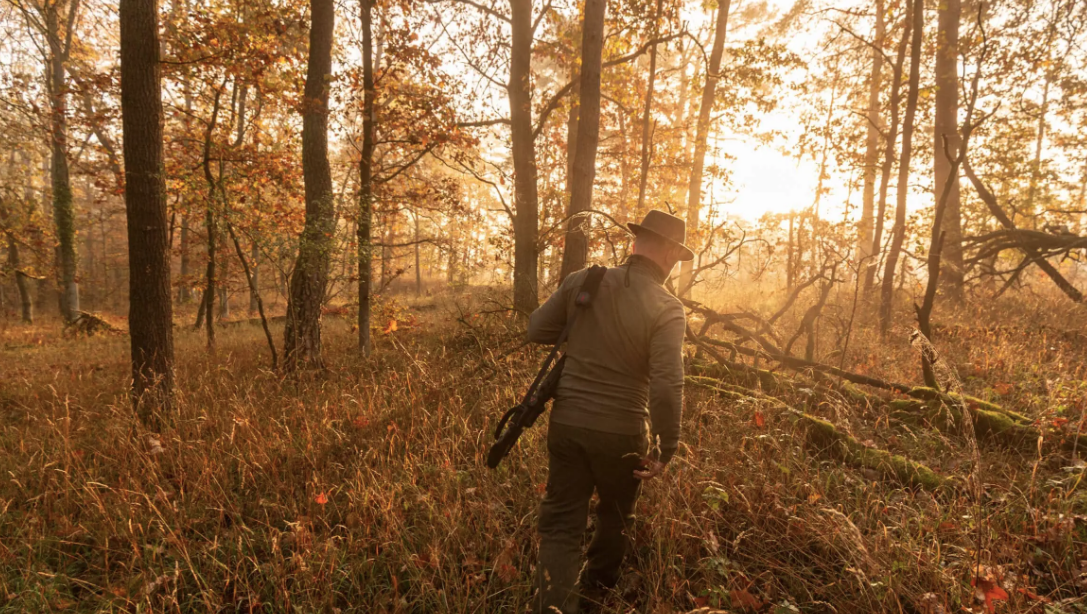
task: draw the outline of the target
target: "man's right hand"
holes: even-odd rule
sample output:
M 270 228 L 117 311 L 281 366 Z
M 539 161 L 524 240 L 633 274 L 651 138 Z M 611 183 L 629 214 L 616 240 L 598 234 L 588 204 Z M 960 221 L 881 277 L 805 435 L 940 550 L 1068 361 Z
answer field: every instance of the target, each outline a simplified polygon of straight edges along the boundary
M 651 480 L 664 472 L 665 464 L 649 458 L 644 458 L 640 464 L 641 468 L 633 472 L 635 478 L 644 481 Z

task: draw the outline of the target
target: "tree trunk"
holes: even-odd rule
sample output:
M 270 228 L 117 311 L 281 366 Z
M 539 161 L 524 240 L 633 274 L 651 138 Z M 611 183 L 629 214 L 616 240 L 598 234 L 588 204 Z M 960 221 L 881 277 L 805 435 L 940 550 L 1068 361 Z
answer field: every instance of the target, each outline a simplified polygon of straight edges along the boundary
M 788 219 L 788 235 L 786 257 L 787 257 L 786 266 L 786 287 L 790 292 L 794 286 L 795 282 L 794 254 L 795 248 L 794 241 L 794 224 L 796 216 L 795 211 L 790 211 Z
M 77 316 L 80 309 L 77 276 L 77 255 L 75 237 L 75 215 L 68 160 L 67 91 L 66 66 L 71 43 L 71 31 L 78 6 L 77 0 L 71 0 L 66 18 L 68 31 L 62 32 L 59 12 L 62 2 L 46 3 L 44 10 L 46 33 L 49 49 L 49 76 L 51 147 L 51 166 L 50 170 L 54 216 L 58 243 L 58 259 L 60 279 L 60 301 L 62 316 L 70 322 Z
M 198 312 L 197 328 L 199 328 L 202 312 L 206 328 L 207 348 L 211 351 L 215 350 L 214 306 L 216 295 L 216 277 L 217 223 L 214 204 L 218 196 L 216 185 L 210 166 L 211 142 L 221 106 L 221 97 L 225 82 L 215 92 L 211 117 L 205 129 L 203 147 L 202 164 L 205 180 L 208 186 L 207 200 L 205 204 L 205 223 L 207 246 L 207 263 L 205 275 L 206 284 L 202 304 L 202 311 Z
M 1035 204 L 1041 172 L 1041 156 L 1045 139 L 1047 125 L 1046 120 L 1049 104 L 1049 97 L 1052 79 L 1047 71 L 1043 87 L 1042 98 L 1038 114 L 1038 122 L 1036 133 L 1034 156 L 1031 163 L 1027 197 L 1027 201 L 1023 209 L 1031 219 L 1031 227 L 1037 230 L 1037 222 L 1038 216 L 1035 208 Z
M 333 188 L 328 153 L 328 82 L 332 69 L 332 48 L 334 28 L 334 0 L 310 0 L 311 22 L 308 65 L 304 89 L 302 143 L 304 189 L 306 202 L 305 226 L 300 240 L 298 256 L 292 276 L 286 319 L 284 352 L 287 371 L 293 371 L 307 367 L 323 367 L 321 340 L 321 312 L 327 284 L 334 226 Z
M 414 256 L 415 278 L 415 292 L 416 296 L 422 296 L 422 287 L 421 256 L 420 252 L 421 248 L 420 241 L 420 228 L 418 212 L 413 212 L 414 222 Z
M 880 149 L 880 135 L 882 127 L 880 108 L 880 96 L 882 85 L 883 54 L 882 49 L 885 33 L 885 19 L 884 0 L 876 0 L 876 18 L 872 54 L 872 66 L 869 79 L 869 93 L 867 111 L 866 146 L 865 150 L 861 216 L 858 224 L 857 247 L 856 246 L 858 273 L 862 276 L 872 262 L 875 252 L 873 248 L 873 234 L 875 207 L 876 176 Z
M 191 272 L 189 227 L 190 219 L 188 213 L 184 212 L 181 217 L 181 223 L 179 243 L 180 257 L 180 283 L 178 289 L 177 301 L 181 304 L 187 304 L 191 299 L 192 294 L 189 282 L 190 270 Z
M 508 97 L 510 108 L 512 151 L 514 170 L 514 309 L 527 315 L 538 306 L 538 229 L 539 221 L 536 155 L 533 134 L 531 66 L 533 36 L 532 19 L 532 0 L 510 0 L 511 18 L 511 49 Z
M 901 97 L 901 84 L 903 67 L 912 29 L 908 14 L 903 19 L 903 32 L 898 44 L 895 62 L 892 71 L 892 78 L 889 104 L 891 121 L 884 145 L 884 158 L 881 169 L 879 193 L 871 251 L 874 257 L 867 267 L 865 274 L 864 290 L 866 295 L 871 292 L 875 282 L 875 275 L 879 264 L 878 257 L 882 250 L 883 233 L 886 211 L 886 206 L 890 177 L 896 157 L 895 149 L 899 127 L 899 113 Z
M 203 297 L 202 312 L 205 318 L 207 348 L 213 352 L 215 348 L 215 333 L 213 312 L 216 294 L 216 243 L 217 225 L 210 203 L 205 212 L 205 225 L 207 236 L 207 261 L 205 277 L 206 285 Z M 198 314 L 198 326 L 200 321 L 200 314 Z
M 579 110 L 580 88 L 576 65 L 569 76 L 574 83 L 569 96 L 570 107 L 566 125 L 567 129 L 566 142 L 566 164 L 564 182 L 565 216 L 569 218 L 574 170 L 574 159 L 576 154 Z M 549 283 L 553 280 L 561 280 L 562 263 L 564 250 L 557 244 L 551 246 L 552 251 L 549 264 Z M 565 242 L 565 233 L 563 241 Z
M 260 255 L 257 243 L 254 240 L 251 247 L 251 262 L 247 276 L 250 280 L 250 297 L 249 312 L 251 313 L 260 311 L 262 302 L 259 293 L 260 267 Z
M 229 292 L 228 288 L 221 284 L 218 289 L 219 297 L 219 308 L 218 319 L 221 321 L 227 321 L 230 317 L 230 311 Z M 223 265 L 223 275 L 225 279 L 226 273 L 225 269 L 227 264 L 224 260 Z
M 568 220 L 561 273 L 563 279 L 569 274 L 584 268 L 587 260 L 588 244 L 585 228 L 587 224 L 584 216 L 579 214 L 591 209 L 596 157 L 599 142 L 602 56 L 604 24 L 606 9 L 606 0 L 586 0 L 582 28 L 582 50 L 579 80 L 580 95 L 577 133 L 570 201 L 568 213 L 572 217 Z
M 707 144 L 710 121 L 720 69 L 727 30 L 728 13 L 730 8 L 730 0 L 720 0 L 715 27 L 714 40 L 707 70 L 706 82 L 704 87 L 699 110 L 688 191 L 687 224 L 687 233 L 688 241 L 695 245 L 698 236 L 700 221 L 700 208 L 704 163 L 707 150 Z M 689 294 L 692 285 L 693 261 L 682 263 L 679 285 L 685 295 Z
M 125 179 L 125 200 L 129 253 L 129 320 L 133 381 L 133 404 L 138 416 L 151 427 L 160 424 L 160 417 L 173 407 L 173 337 L 171 292 L 163 145 L 163 117 L 159 63 L 158 13 L 156 0 L 121 0 L 119 8 L 121 58 L 121 98 Z
M 255 269 L 250 267 L 246 260 L 240 244 L 232 226 L 228 220 L 227 225 L 228 234 L 232 241 L 237 256 L 241 264 L 249 286 L 252 299 L 256 302 L 255 311 L 258 313 L 270 352 L 273 370 L 278 369 L 278 355 L 263 306 L 263 302 L 260 296 Z
M 29 324 L 33 324 L 33 305 L 26 273 L 22 269 L 18 246 L 12 234 L 7 233 L 8 253 L 8 265 L 14 276 L 20 299 L 21 311 L 21 319 L 23 323 Z
M 933 144 L 934 172 L 934 195 L 943 195 L 945 185 L 950 184 L 947 202 L 943 212 L 944 218 L 939 225 L 935 223 L 933 228 L 943 228 L 944 238 L 932 236 L 934 246 L 938 240 L 942 242 L 942 280 L 940 285 L 954 302 L 961 303 L 963 296 L 964 271 L 960 195 L 958 173 L 952 169 L 952 162 L 960 147 L 960 137 L 958 129 L 958 40 L 960 16 L 960 0 L 943 0 L 937 5 L 938 25 L 935 64 L 935 81 L 936 85 Z M 947 145 L 946 153 L 944 146 L 945 137 Z
M 899 162 L 895 224 L 881 288 L 880 328 L 883 335 L 889 331 L 891 320 L 894 290 L 895 272 L 905 237 L 906 207 L 912 150 L 912 139 L 919 89 L 920 58 L 924 20 L 923 11 L 924 5 L 923 0 L 912 0 L 912 35 L 910 57 L 909 87 L 902 131 L 902 151 Z
M 371 354 L 370 323 L 371 316 L 372 246 L 371 234 L 373 189 L 372 175 L 375 129 L 374 104 L 375 100 L 372 25 L 372 0 L 361 0 L 361 22 L 363 41 L 364 95 L 363 138 L 359 171 L 359 207 L 357 225 L 358 292 L 359 304 L 357 327 L 360 354 L 365 357 Z
M 638 199 L 635 214 L 635 219 L 641 219 L 645 212 L 645 204 L 648 174 L 651 161 L 652 151 L 650 140 L 652 136 L 651 116 L 656 74 L 657 56 L 657 46 L 654 42 L 649 51 L 650 55 L 649 72 L 647 80 L 645 103 L 642 120 L 642 135 Z M 657 0 L 655 4 L 651 34 L 653 41 L 659 37 L 659 23 L 662 6 L 662 0 Z
M 190 251 L 190 224 L 192 223 L 188 204 L 183 200 L 181 205 L 182 210 L 180 240 L 180 282 L 178 290 L 178 302 L 185 305 L 192 300 L 192 267 Z M 185 112 L 182 119 L 182 124 L 186 138 L 190 138 L 193 109 L 193 95 L 191 82 L 186 73 L 182 80 L 182 90 Z M 187 2 L 175 3 L 175 9 L 187 12 Z M 178 16 L 179 19 L 186 16 Z

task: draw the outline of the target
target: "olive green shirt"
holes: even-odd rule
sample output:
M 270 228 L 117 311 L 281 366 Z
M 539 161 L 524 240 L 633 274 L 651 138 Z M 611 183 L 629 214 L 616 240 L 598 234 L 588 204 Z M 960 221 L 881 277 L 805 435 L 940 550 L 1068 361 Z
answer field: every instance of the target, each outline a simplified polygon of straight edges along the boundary
M 685 314 L 681 302 L 664 288 L 665 275 L 655 263 L 641 256 L 632 256 L 625 265 L 607 270 L 590 308 L 582 310 L 570 332 L 566 353 L 566 363 L 558 386 L 550 422 L 628 436 L 645 433 L 648 417 L 653 437 L 659 438 L 660 462 L 668 463 L 678 447 L 683 398 L 683 364 L 682 345 L 685 329 Z M 540 343 L 555 343 L 576 307 L 575 299 L 588 272 L 584 269 L 568 276 L 554 294 L 529 317 L 528 340 Z

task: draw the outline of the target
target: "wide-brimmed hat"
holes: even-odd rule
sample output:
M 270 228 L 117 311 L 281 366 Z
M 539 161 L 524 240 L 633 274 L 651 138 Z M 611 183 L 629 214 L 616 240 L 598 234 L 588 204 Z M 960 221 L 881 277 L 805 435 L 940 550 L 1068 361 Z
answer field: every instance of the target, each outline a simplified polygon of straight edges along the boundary
M 689 261 L 694 259 L 694 252 L 684 244 L 685 240 L 686 228 L 684 220 L 660 210 L 650 210 L 640 224 L 628 223 L 627 226 L 636 237 L 644 232 L 648 232 L 680 247 L 684 251 L 680 261 Z

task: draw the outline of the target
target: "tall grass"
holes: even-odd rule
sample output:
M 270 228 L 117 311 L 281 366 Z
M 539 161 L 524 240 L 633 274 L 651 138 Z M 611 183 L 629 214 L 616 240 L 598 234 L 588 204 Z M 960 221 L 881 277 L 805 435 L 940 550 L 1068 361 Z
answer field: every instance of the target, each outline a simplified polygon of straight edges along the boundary
M 520 345 L 517 322 L 500 315 L 478 317 L 449 308 L 378 338 L 374 358 L 357 360 L 349 324 L 332 317 L 325 324 L 329 371 L 287 380 L 269 370 L 260 328 L 224 328 L 216 356 L 207 355 L 200 335 L 178 329 L 179 408 L 160 434 L 143 433 L 127 403 L 127 339 L 122 337 L 62 338 L 52 324 L 0 329 L 0 612 L 523 612 L 531 594 L 537 504 L 546 478 L 545 428 L 535 428 L 496 472 L 482 464 L 495 419 L 531 377 L 541 350 Z M 750 594 L 770 612 L 908 612 L 936 602 L 948 612 L 976 606 L 970 582 L 976 557 L 1000 575 L 1011 596 L 1005 611 L 1041 611 L 1039 598 L 1075 600 L 1082 591 L 1087 551 L 1081 491 L 1082 464 L 1062 454 L 1031 455 L 992 447 L 981 450 L 987 503 L 980 519 L 966 492 L 916 492 L 842 466 L 804 447 L 794 424 L 770 405 L 731 402 L 689 389 L 682 450 L 665 476 L 644 490 L 629 569 L 606 607 L 609 612 L 681 612 L 699 606 L 742 607 Z M 1037 327 L 1042 310 L 1076 326 L 1083 318 L 1040 304 L 984 308 L 952 319 L 937 343 L 973 395 L 996 399 L 1047 423 L 1073 430 L 1084 419 L 1083 340 Z M 960 439 L 894 423 L 885 411 L 818 390 L 787 400 L 874 445 L 910 456 L 948 475 L 967 475 L 969 457 Z M 904 337 L 879 340 L 860 320 L 846 366 L 898 381 L 919 382 L 919 367 Z M 821 323 L 821 352 L 832 350 L 851 304 L 842 297 Z M 973 534 L 980 522 L 985 538 L 979 558 Z

